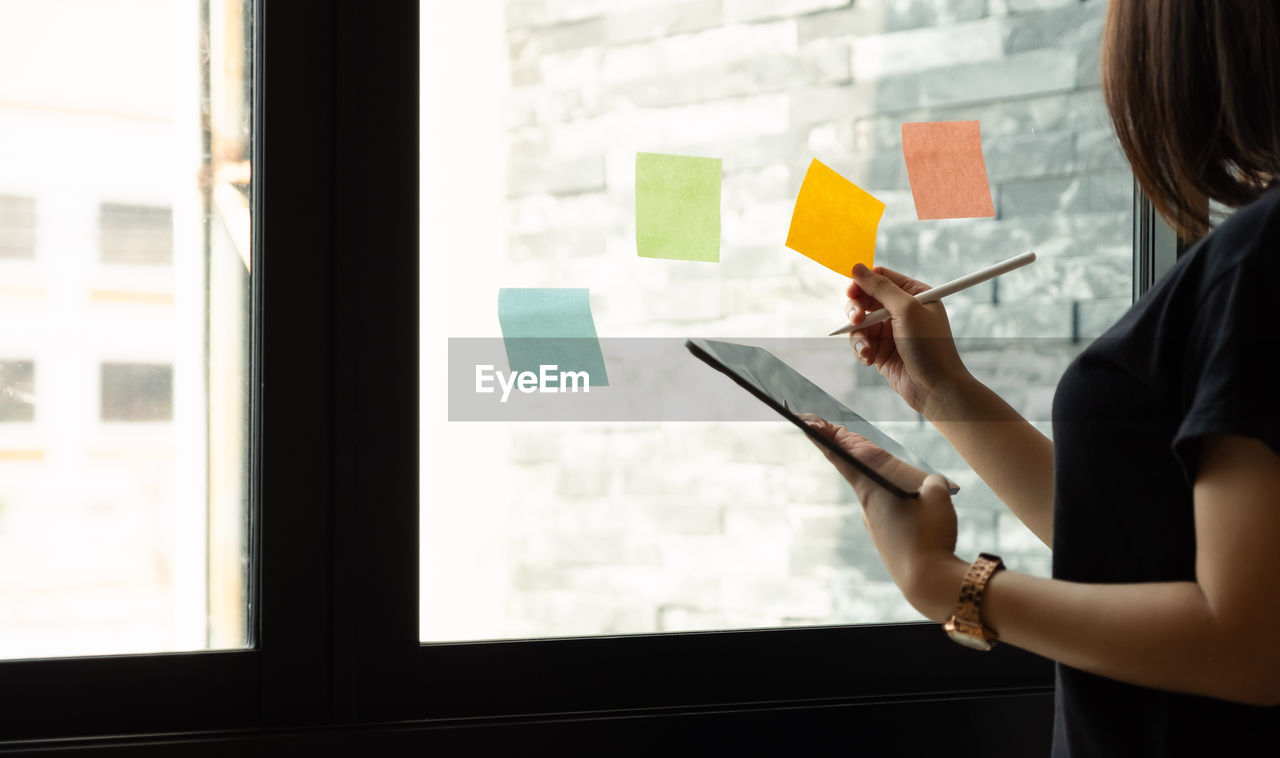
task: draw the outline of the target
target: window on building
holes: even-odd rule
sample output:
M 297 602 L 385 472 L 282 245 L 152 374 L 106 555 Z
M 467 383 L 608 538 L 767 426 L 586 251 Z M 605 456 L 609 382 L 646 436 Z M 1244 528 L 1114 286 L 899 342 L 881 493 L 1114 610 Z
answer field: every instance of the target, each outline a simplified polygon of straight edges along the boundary
M 173 251 L 173 210 L 167 207 L 105 203 L 99 206 L 99 244 L 102 262 L 115 264 L 166 265 L 172 263 Z
M 170 421 L 173 417 L 173 365 L 163 364 L 104 363 L 101 367 L 101 417 L 103 421 Z
M 35 375 L 35 362 L 28 360 L 0 360 L 0 422 L 29 422 L 34 420 L 36 407 L 34 373 Z
M 5 195 L 0 195 L 0 259 L 30 259 L 35 257 L 36 233 L 36 207 L 34 198 Z

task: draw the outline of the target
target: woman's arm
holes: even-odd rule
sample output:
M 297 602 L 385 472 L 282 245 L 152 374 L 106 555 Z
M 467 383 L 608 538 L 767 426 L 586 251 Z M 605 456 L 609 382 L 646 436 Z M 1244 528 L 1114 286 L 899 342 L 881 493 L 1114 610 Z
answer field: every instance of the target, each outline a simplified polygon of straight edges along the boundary
M 936 394 L 922 412 L 997 496 L 1042 542 L 1051 547 L 1053 519 L 1053 443 L 992 390 L 970 375 L 965 375 Z
M 1194 490 L 1197 551 L 1195 582 L 1127 584 L 1084 584 L 1040 578 L 1008 571 L 999 572 L 989 581 L 982 607 L 982 620 L 1006 642 L 1088 672 L 1139 685 L 1265 706 L 1280 704 L 1280 563 L 1280 457 L 1258 440 L 1235 436 L 1203 439 L 1201 463 Z M 950 554 L 906 573 L 917 586 L 904 589 L 915 608 L 938 622 L 953 614 L 966 563 Z M 875 515 L 892 517 L 893 513 L 872 508 Z

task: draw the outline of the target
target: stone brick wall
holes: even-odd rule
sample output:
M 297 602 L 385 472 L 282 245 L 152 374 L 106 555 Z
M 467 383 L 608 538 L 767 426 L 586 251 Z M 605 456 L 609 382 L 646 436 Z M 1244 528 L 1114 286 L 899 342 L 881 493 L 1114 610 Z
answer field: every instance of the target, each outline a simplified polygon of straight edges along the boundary
M 1054 384 L 1070 357 L 1123 313 L 1130 299 L 1132 181 L 1109 127 L 1099 90 L 1099 46 L 1104 0 L 506 0 L 510 85 L 506 280 L 525 286 L 588 286 L 601 336 L 816 337 L 838 324 L 846 281 L 782 246 L 795 197 L 810 158 L 819 158 L 886 202 L 876 261 L 936 283 L 1029 248 L 1040 252 L 1036 265 L 949 299 L 948 311 L 970 367 L 1046 430 Z M 850 490 L 797 432 L 784 424 L 667 424 L 511 424 L 504 475 L 517 483 L 502 524 L 510 581 L 502 636 L 627 633 L 687 629 L 918 619 L 893 586 L 872 548 Z M 639 260 L 634 249 L 634 154 L 641 150 L 723 158 L 722 258 L 719 264 Z M 997 215 L 994 219 L 916 221 L 899 142 L 902 121 L 979 119 Z M 924 424 L 898 421 L 884 427 L 963 486 L 957 498 L 961 554 L 998 551 L 1014 566 L 1047 574 L 1049 553 L 994 498 L 939 436 Z M 849 403 L 884 382 L 849 359 Z

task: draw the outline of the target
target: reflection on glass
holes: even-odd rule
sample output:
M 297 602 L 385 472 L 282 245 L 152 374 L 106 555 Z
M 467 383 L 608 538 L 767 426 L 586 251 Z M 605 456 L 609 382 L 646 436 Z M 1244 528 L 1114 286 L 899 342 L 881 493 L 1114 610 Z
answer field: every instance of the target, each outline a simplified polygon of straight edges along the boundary
M 628 373 L 610 347 L 634 338 L 724 338 L 740 343 L 822 337 L 840 322 L 847 278 L 783 246 L 801 181 L 815 158 L 886 203 L 874 246 L 876 262 L 936 285 L 1031 249 L 1037 263 L 947 299 L 950 320 L 969 368 L 1047 432 L 1053 388 L 1069 360 L 1127 309 L 1131 296 L 1131 176 L 1115 143 L 1100 94 L 1098 58 L 1104 2 L 1027 6 L 947 0 L 925 3 L 539 3 L 422 4 L 422 357 L 421 639 L 431 641 L 919 620 L 889 579 L 862 527 L 854 495 L 810 442 L 784 421 L 449 421 L 458 370 L 447 358 L 463 339 L 499 340 L 498 293 L 503 288 L 585 288 L 615 397 Z M 1019 570 L 1048 574 L 1049 552 L 1005 509 L 932 428 L 913 416 L 874 371 L 859 370 L 844 338 L 832 338 L 825 359 L 846 368 L 816 373 L 784 358 L 827 391 L 959 484 L 960 554 L 993 551 Z M 721 161 L 719 255 L 644 257 L 637 251 L 637 154 L 711 157 Z M 919 221 L 901 150 L 903 122 L 979 121 L 995 217 Z M 895 407 L 886 418 L 866 409 Z
M 0 659 L 155 652 L 243 646 L 249 642 L 246 606 L 247 324 L 248 157 L 246 0 L 107 0 L 100 2 L 0 0 L 0 238 L 0 322 L 11 326 L 0 331 Z M 241 197 L 226 214 L 213 200 L 229 187 Z

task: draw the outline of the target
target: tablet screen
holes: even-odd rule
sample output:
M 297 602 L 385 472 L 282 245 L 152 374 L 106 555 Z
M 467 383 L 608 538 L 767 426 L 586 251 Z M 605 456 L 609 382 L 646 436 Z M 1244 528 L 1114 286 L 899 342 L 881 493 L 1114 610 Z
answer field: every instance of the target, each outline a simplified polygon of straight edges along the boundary
M 728 376 L 745 389 L 803 430 L 809 436 L 861 470 L 878 483 L 901 497 L 916 497 L 918 484 L 908 473 L 886 465 L 879 465 L 869 457 L 856 457 L 811 429 L 799 418 L 799 414 L 813 414 L 859 435 L 904 463 L 927 473 L 939 473 L 892 438 L 763 348 L 716 340 L 690 339 L 685 346 L 697 357 Z M 959 487 L 949 482 L 952 495 L 958 492 Z

